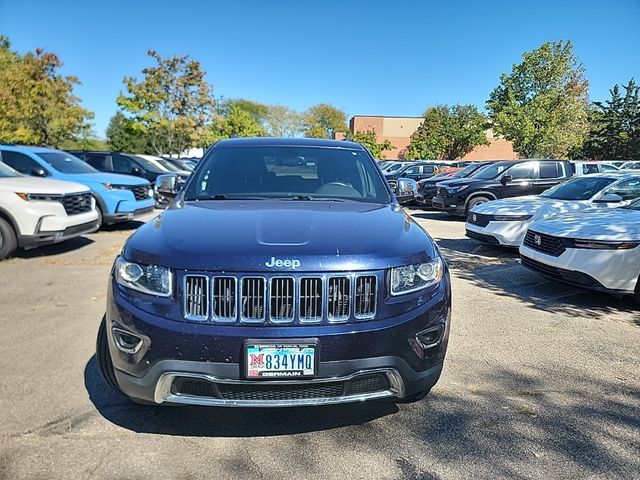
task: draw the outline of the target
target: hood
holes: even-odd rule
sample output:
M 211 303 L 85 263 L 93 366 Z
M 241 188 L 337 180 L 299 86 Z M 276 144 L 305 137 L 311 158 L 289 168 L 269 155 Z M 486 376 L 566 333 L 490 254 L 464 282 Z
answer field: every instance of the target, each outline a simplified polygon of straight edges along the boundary
M 488 215 L 534 215 L 538 216 L 555 215 L 574 212 L 578 210 L 582 210 L 590 207 L 590 201 L 576 201 L 558 200 L 535 196 L 520 197 L 497 200 L 481 204 L 473 208 L 472 212 Z
M 485 182 L 490 182 L 493 180 L 479 179 L 475 179 L 472 177 L 470 178 L 456 178 L 439 182 L 437 182 L 439 186 L 441 183 L 443 186 L 454 187 L 464 185 L 470 185 L 477 184 Z
M 54 194 L 58 195 L 72 193 L 89 192 L 90 190 L 84 185 L 77 183 L 52 179 L 48 179 L 32 177 L 2 177 L 0 180 L 0 191 L 4 191 L 39 194 Z
M 94 173 L 66 174 L 66 177 L 74 181 L 87 184 L 92 183 L 108 183 L 118 185 L 145 185 L 149 184 L 148 180 L 138 177 L 127 175 L 113 173 L 99 172 Z
M 434 243 L 425 231 L 397 206 L 350 202 L 337 202 L 274 200 L 249 201 L 225 200 L 189 202 L 182 207 L 172 207 L 153 220 L 139 228 L 130 238 L 125 247 L 125 258 L 145 264 L 157 264 L 177 269 L 249 272 L 293 272 L 289 267 L 266 267 L 274 260 L 298 260 L 299 266 L 294 272 L 350 271 L 386 269 L 394 266 L 424 262 L 437 256 Z
M 640 211 L 623 208 L 603 210 L 589 209 L 580 213 L 563 215 L 550 219 L 537 221 L 532 224 L 530 229 L 538 232 L 560 237 L 607 241 L 640 241 Z

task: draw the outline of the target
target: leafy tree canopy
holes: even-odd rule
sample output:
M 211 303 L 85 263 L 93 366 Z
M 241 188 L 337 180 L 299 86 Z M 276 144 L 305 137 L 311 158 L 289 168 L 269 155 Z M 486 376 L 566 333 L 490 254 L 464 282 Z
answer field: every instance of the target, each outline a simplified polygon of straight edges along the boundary
M 582 150 L 573 157 L 581 158 L 585 157 L 600 160 L 640 160 L 640 88 L 634 79 L 630 79 L 627 85 L 623 85 L 624 95 L 617 83 L 610 91 L 611 98 L 603 102 L 594 102 L 591 112 L 591 126 L 588 138 Z
M 77 139 L 90 128 L 89 121 L 94 115 L 80 106 L 80 99 L 73 94 L 74 87 L 80 83 L 75 76 L 63 76 L 58 72 L 63 62 L 53 53 L 44 51 L 40 49 L 21 55 L 11 50 L 9 39 L 0 35 L 0 142 L 42 145 L 58 147 L 65 141 Z
M 566 158 L 570 150 L 581 147 L 588 130 L 588 82 L 585 77 L 584 69 L 575 56 L 571 42 L 545 42 L 539 48 L 524 54 L 522 62 L 513 66 L 511 73 L 500 76 L 500 85 L 493 90 L 486 104 L 495 132 L 512 141 L 515 149 L 523 157 L 547 157 Z
M 205 73 L 202 69 L 200 63 L 185 56 L 175 56 L 165 59 L 151 49 L 148 54 L 155 62 L 154 66 L 142 69 L 143 77 L 140 81 L 132 77 L 125 78 L 124 82 L 127 92 L 118 97 L 117 102 L 131 122 L 131 128 L 136 132 L 143 135 L 155 154 L 180 154 L 188 148 L 205 144 L 206 126 L 211 117 L 211 111 L 214 103 L 211 93 L 212 88 L 205 79 Z
M 333 138 L 336 132 L 346 132 L 348 128 L 347 125 L 347 117 L 345 112 L 329 104 L 318 104 L 309 108 L 303 115 L 303 132 L 306 137 L 321 138 Z
M 294 137 L 302 135 L 303 127 L 303 119 L 301 114 L 291 108 L 281 105 L 269 105 L 269 110 L 264 120 L 265 127 L 269 136 L 280 137 Z
M 376 130 L 370 130 L 366 131 L 361 131 L 354 134 L 350 132 L 347 133 L 344 140 L 347 140 L 359 143 L 367 148 L 375 158 L 379 159 L 384 158 L 384 151 L 392 150 L 393 145 L 389 140 L 385 140 L 381 143 L 378 144 Z
M 117 151 L 133 153 L 153 153 L 153 150 L 146 140 L 145 136 L 133 128 L 132 123 L 123 113 L 118 111 L 110 120 L 106 133 L 108 146 L 113 150 Z
M 452 106 L 441 105 L 428 108 L 424 114 L 425 119 L 415 132 L 411 136 L 409 148 L 404 156 L 408 159 L 442 159 L 453 160 L 461 158 L 474 149 L 477 145 L 488 145 L 486 133 L 487 125 L 487 118 L 474 105 L 456 105 Z
M 264 127 L 246 110 L 235 104 L 230 106 L 225 115 L 217 115 L 213 120 L 210 130 L 212 136 L 212 140 L 216 140 L 237 137 L 261 137 L 266 135 Z

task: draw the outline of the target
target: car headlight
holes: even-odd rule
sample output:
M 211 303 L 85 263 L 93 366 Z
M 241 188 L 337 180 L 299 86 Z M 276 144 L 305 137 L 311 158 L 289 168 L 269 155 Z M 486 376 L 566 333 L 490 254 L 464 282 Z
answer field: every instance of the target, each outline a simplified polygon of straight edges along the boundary
M 155 265 L 144 265 L 128 261 L 121 257 L 117 258 L 115 268 L 116 280 L 120 285 L 148 294 L 166 297 L 170 296 L 172 292 L 172 273 L 169 268 Z
M 498 215 L 494 216 L 494 221 L 525 221 L 530 219 L 534 216 L 532 215 L 508 215 L 500 216 L 502 215 Z
M 62 196 L 58 194 L 35 194 L 31 193 L 15 192 L 17 196 L 23 200 L 28 201 L 60 201 L 62 198 Z
M 391 295 L 400 295 L 413 292 L 433 285 L 439 282 L 442 278 L 444 269 L 441 257 L 437 257 L 429 262 L 399 267 L 392 268 L 391 273 Z
M 470 186 L 468 185 L 460 185 L 462 186 L 448 187 L 447 186 L 447 191 L 450 193 L 456 193 L 462 191 Z

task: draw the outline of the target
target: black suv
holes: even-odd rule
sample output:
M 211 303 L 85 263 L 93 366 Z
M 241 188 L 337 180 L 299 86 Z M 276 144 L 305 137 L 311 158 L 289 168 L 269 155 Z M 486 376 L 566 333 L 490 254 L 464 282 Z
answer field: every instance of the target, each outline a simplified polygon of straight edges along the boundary
M 480 171 L 484 167 L 494 162 L 490 161 L 486 161 L 482 162 L 478 161 L 465 166 L 465 167 L 453 173 L 447 172 L 440 173 L 429 178 L 419 181 L 417 185 L 418 189 L 418 196 L 417 200 L 420 205 L 426 207 L 432 207 L 432 200 L 436 193 L 436 185 L 441 182 L 471 177 Z
M 571 177 L 573 173 L 570 162 L 562 160 L 519 160 L 497 162 L 483 169 L 471 178 L 447 181 L 437 184 L 436 194 L 432 201 L 435 208 L 456 216 L 466 216 L 475 205 L 496 199 L 539 194 L 551 187 Z
M 424 163 L 408 164 L 398 169 L 391 173 L 386 173 L 385 176 L 388 180 L 403 178 L 410 178 L 417 181 L 434 176 L 444 164 L 433 162 Z
M 82 159 L 98 170 L 105 172 L 110 172 L 138 176 L 147 179 L 151 184 L 155 184 L 157 176 L 167 172 L 145 159 L 132 154 L 108 151 L 69 151 L 69 152 Z

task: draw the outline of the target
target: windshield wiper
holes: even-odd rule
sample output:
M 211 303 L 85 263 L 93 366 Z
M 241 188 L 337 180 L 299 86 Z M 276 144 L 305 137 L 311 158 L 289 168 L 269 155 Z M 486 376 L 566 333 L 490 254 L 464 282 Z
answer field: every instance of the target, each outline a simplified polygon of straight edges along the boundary
M 324 201 L 339 202 L 343 202 L 345 199 L 336 198 L 320 197 L 316 197 L 309 195 L 294 195 L 296 196 L 278 197 L 273 197 L 275 198 L 283 200 L 311 201 Z

